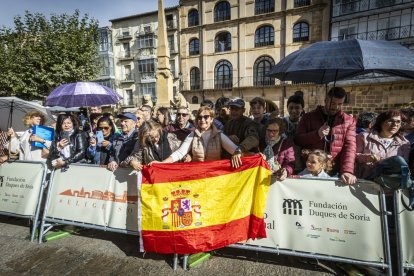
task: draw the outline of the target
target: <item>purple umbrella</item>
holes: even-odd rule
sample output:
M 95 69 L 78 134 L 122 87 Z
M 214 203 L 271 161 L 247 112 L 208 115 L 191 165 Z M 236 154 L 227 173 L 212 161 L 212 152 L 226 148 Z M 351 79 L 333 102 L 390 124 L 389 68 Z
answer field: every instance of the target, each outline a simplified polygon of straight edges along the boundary
M 77 82 L 75 83 L 63 84 L 53 90 L 47 98 L 45 105 L 48 106 L 59 106 L 68 108 L 75 107 L 86 107 L 107 105 L 116 104 L 123 98 L 111 89 L 105 86 L 92 82 Z

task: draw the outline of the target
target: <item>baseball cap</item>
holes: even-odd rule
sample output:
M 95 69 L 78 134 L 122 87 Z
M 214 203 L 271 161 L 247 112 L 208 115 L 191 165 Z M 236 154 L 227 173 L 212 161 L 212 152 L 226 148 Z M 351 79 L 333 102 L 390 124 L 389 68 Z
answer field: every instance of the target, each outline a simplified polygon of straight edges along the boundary
M 229 106 L 235 106 L 240 108 L 244 108 L 245 107 L 245 103 L 243 99 L 239 98 L 233 98 L 235 99 L 231 99 L 229 102 Z
M 134 121 L 135 122 L 137 122 L 137 117 L 133 114 L 129 112 L 125 112 L 121 114 L 117 114 L 119 115 L 116 117 L 123 119 L 130 119 Z

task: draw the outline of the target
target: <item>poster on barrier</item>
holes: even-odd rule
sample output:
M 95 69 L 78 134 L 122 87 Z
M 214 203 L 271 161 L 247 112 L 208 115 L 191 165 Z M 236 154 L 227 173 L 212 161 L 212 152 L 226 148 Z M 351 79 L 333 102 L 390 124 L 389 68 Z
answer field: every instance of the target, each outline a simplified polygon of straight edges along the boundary
M 267 238 L 248 242 L 250 244 L 282 249 L 328 255 L 365 261 L 380 262 L 384 261 L 384 251 L 381 221 L 379 188 L 377 184 L 368 182 L 363 182 L 350 186 L 334 180 L 310 179 L 287 179 L 282 182 L 273 182 L 269 191 L 265 215 Z
M 122 169 L 118 169 L 113 173 L 105 168 L 90 166 L 71 165 L 67 172 L 55 171 L 53 180 L 49 204 L 46 216 L 49 218 L 60 219 L 90 224 L 117 229 L 133 231 L 138 231 L 137 212 L 138 201 L 137 180 L 137 175 L 129 175 L 132 170 Z
M 412 240 L 412 236 L 414 232 L 414 210 L 410 210 L 408 207 L 409 200 L 408 196 L 408 192 L 404 192 L 398 191 L 397 194 L 397 198 L 399 206 L 400 230 L 400 234 L 402 258 L 402 262 L 404 266 L 414 267 L 414 244 Z
M 24 163 L 14 162 L 12 163 L 5 163 L 0 166 L 0 212 L 5 212 L 29 217 L 34 216 L 38 201 L 41 188 L 44 171 L 43 165 L 39 163 Z

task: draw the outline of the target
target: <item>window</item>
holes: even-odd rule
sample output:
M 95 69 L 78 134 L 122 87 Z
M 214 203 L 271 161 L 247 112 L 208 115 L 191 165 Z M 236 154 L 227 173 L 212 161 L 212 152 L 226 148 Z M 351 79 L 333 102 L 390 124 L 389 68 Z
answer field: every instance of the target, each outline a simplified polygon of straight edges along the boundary
M 133 79 L 133 77 L 131 71 L 131 67 L 130 65 L 126 65 L 125 67 L 124 65 L 124 81 L 132 81 Z
M 294 0 L 294 8 L 296 8 L 310 5 L 310 0 Z
M 192 99 L 192 104 L 198 104 L 198 97 L 197 96 L 193 96 Z
M 127 58 L 131 56 L 130 48 L 130 44 L 128 43 L 123 43 L 123 49 L 122 56 L 123 58 Z
M 274 28 L 271 26 L 263 26 L 259 28 L 258 28 L 255 33 L 255 47 L 260 47 L 270 45 L 274 45 Z
M 174 35 L 168 35 L 168 43 L 170 52 L 175 52 L 175 42 Z
M 152 98 L 156 97 L 156 83 L 154 82 L 150 82 L 152 83 L 142 83 L 139 87 L 139 95 L 141 99 L 144 95 L 151 95 L 151 99 Z
M 175 61 L 174 59 L 169 61 L 170 63 L 170 69 L 174 79 L 175 77 L 176 79 L 176 72 L 175 68 L 176 70 L 175 65 Z
M 188 16 L 188 27 L 194 26 L 198 26 L 199 24 L 199 15 L 197 10 L 195 9 L 193 9 L 189 11 Z
M 190 40 L 189 45 L 189 55 L 198 55 L 199 53 L 199 39 L 195 38 L 194 38 Z
M 199 90 L 200 88 L 200 72 L 199 68 L 195 67 L 193 67 L 190 71 L 190 90 Z
M 218 3 L 217 3 L 214 9 L 214 22 L 218 22 L 228 20 L 232 19 L 231 18 L 230 4 L 226 1 L 222 1 Z
M 274 78 L 268 77 L 266 76 L 274 65 L 275 64 L 273 58 L 272 58 L 268 56 L 262 56 L 257 59 L 254 65 L 254 86 L 270 86 L 275 84 L 275 82 Z
M 153 34 L 149 34 L 149 35 L 140 36 L 138 39 L 138 47 L 139 49 L 148 48 L 152 48 L 156 47 L 155 42 L 155 36 Z
M 99 51 L 107 51 L 112 52 L 112 38 L 111 33 L 109 30 L 105 29 L 101 29 L 100 31 L 99 29 Z
M 274 12 L 275 8 L 275 4 L 274 0 L 256 0 L 255 5 L 255 13 L 256 15 L 265 13 Z
M 155 64 L 155 59 L 145 59 L 143 60 L 138 60 L 138 71 L 140 74 L 141 79 L 143 79 L 154 78 L 155 76 L 156 67 Z
M 293 28 L 293 42 L 308 41 L 309 39 L 309 25 L 305 22 L 302 22 L 295 24 Z
M 215 52 L 222 52 L 231 50 L 231 34 L 228 32 L 224 32 L 217 34 L 215 38 Z
M 125 98 L 125 102 L 123 102 L 127 105 L 134 105 L 133 96 L 133 91 L 131 90 L 126 90 L 125 93 L 126 97 Z
M 231 88 L 232 86 L 232 67 L 231 63 L 226 60 L 221 60 L 216 64 L 215 69 L 215 89 Z

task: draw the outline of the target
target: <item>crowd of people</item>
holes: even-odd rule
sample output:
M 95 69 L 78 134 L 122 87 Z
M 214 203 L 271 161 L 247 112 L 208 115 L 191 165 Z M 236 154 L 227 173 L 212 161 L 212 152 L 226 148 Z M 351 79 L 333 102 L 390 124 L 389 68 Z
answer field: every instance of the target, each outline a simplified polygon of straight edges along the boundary
M 150 105 L 144 105 L 134 111 L 120 114 L 103 113 L 100 107 L 89 108 L 90 114 L 62 113 L 57 116 L 53 142 L 46 140 L 32 133 L 33 126 L 46 124 L 44 115 L 36 111 L 27 113 L 23 121 L 29 128 L 19 137 L 12 128 L 0 133 L 0 164 L 9 159 L 17 158 L 21 160 L 46 162 L 50 168 L 66 170 L 70 164 L 79 162 L 101 165 L 113 171 L 120 167 L 129 167 L 140 171 L 144 165 L 151 165 L 155 163 L 198 162 L 225 159 L 229 159 L 233 169 L 241 166 L 243 156 L 259 154 L 267 161 L 276 179 L 280 181 L 294 175 L 317 178 L 339 177 L 345 184 L 353 184 L 360 178 L 374 180 L 385 174 L 402 176 L 402 170 L 408 171 L 407 181 L 411 181 L 409 172 L 414 166 L 414 108 L 385 111 L 381 113 L 365 112 L 356 117 L 342 111 L 346 96 L 345 90 L 340 87 L 333 87 L 327 94 L 323 105 L 319 106 L 314 110 L 305 114 L 303 95 L 300 91 L 289 97 L 286 108 L 288 112 L 288 116 L 280 117 L 278 111 L 266 113 L 266 101 L 258 96 L 250 101 L 250 116 L 246 116 L 246 102 L 240 98 L 229 99 L 222 96 L 215 104 L 208 100 L 202 102 L 194 117 L 187 106 L 180 106 L 173 110 L 162 106 L 155 111 Z M 35 147 L 31 142 L 40 142 L 45 147 Z

